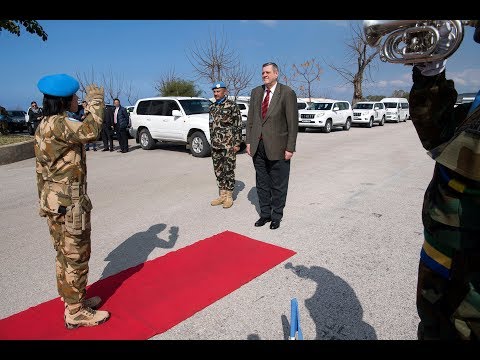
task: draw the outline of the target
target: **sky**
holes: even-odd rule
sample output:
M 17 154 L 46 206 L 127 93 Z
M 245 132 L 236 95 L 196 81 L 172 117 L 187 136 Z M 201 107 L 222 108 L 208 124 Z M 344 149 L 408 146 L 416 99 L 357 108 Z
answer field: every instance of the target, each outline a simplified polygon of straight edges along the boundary
M 355 71 L 355 63 L 348 59 L 349 50 L 346 44 L 352 38 L 351 25 L 362 24 L 363 20 L 243 20 L 239 19 L 227 20 L 113 20 L 51 19 L 38 21 L 48 36 L 47 42 L 21 28 L 21 35 L 17 36 L 5 30 L 0 32 L 0 104 L 8 109 L 28 109 L 31 101 L 37 101 L 40 105 L 43 97 L 37 87 L 38 80 L 45 75 L 60 73 L 97 77 L 110 76 L 131 86 L 136 98 L 158 96 L 155 86 L 156 82 L 169 73 L 174 72 L 179 78 L 194 81 L 204 97 L 212 97 L 211 84 L 204 80 L 198 80 L 189 59 L 192 50 L 199 46 L 206 46 L 212 35 L 225 39 L 243 65 L 254 72 L 251 86 L 239 95 L 249 95 L 251 88 L 261 84 L 261 64 L 272 60 L 281 66 L 299 65 L 314 58 L 323 70 L 312 97 L 327 97 L 351 101 L 354 90 L 329 64 Z M 467 25 L 463 42 L 455 53 L 447 61 L 447 77 L 454 80 L 458 93 L 477 92 L 480 88 L 480 45 L 473 41 L 473 28 Z M 363 95 L 391 95 L 394 90 L 411 91 L 411 66 L 377 61 L 371 72 L 372 81 L 363 83 Z M 128 100 L 120 95 L 122 106 L 131 105 Z

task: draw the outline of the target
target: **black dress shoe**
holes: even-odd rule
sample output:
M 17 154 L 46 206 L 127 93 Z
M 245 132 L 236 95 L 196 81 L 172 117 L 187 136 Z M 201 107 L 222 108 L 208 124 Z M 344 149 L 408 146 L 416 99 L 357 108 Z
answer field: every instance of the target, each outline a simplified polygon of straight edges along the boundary
M 110 152 L 113 152 L 114 150 L 115 149 L 110 149 Z
M 105 148 L 101 151 L 109 151 L 109 149 L 107 148 Z
M 275 229 L 279 228 L 280 224 L 280 220 L 272 220 L 270 225 L 270 229 Z
M 258 227 L 264 226 L 266 223 L 271 221 L 271 218 L 260 217 L 255 223 L 255 226 Z

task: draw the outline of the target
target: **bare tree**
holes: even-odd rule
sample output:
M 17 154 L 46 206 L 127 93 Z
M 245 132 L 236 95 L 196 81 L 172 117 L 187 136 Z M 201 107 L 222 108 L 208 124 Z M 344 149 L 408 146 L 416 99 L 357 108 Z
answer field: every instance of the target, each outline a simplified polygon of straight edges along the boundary
M 104 88 L 105 96 L 105 103 L 113 103 L 113 99 L 118 98 L 123 94 L 127 97 L 129 102 L 135 98 L 131 82 L 126 85 L 123 75 L 114 74 L 110 69 L 109 73 L 96 74 L 93 65 L 90 72 L 75 72 L 75 75 L 80 85 L 79 90 L 82 100 L 86 95 L 86 87 L 90 84 L 94 83 Z
M 353 25 L 350 22 L 351 37 L 350 41 L 345 44 L 349 49 L 347 62 L 356 63 L 355 71 L 353 71 L 348 68 L 339 66 L 332 64 L 327 65 L 334 70 L 344 79 L 345 79 L 347 84 L 353 84 L 353 90 L 352 106 L 363 98 L 362 87 L 364 80 L 368 81 L 371 77 L 371 67 L 375 65 L 373 61 L 379 52 L 379 48 L 371 48 L 366 41 L 365 36 L 359 24 Z
M 235 98 L 235 101 L 242 91 L 246 89 L 252 81 L 253 75 L 253 71 L 249 70 L 243 64 L 238 64 L 238 67 L 234 68 L 227 72 L 225 76 L 226 76 L 225 80 L 229 85 L 229 90 L 230 88 L 229 94 Z
M 294 82 L 296 78 L 298 75 L 296 71 L 295 70 L 295 66 L 293 65 L 287 65 L 286 61 L 280 60 L 276 60 L 275 62 L 279 68 L 279 82 L 291 87 L 291 88 L 295 88 Z
M 217 33 L 210 34 L 209 39 L 206 43 L 201 44 L 197 43 L 191 48 L 187 57 L 195 72 L 198 80 L 204 80 L 213 83 L 220 80 L 226 82 L 227 87 L 232 90 L 235 97 L 248 87 L 253 77 L 254 72 L 248 69 L 241 63 L 239 54 L 230 48 L 226 39 L 223 33 L 217 39 Z
M 295 76 L 294 83 L 299 84 L 298 88 L 300 96 L 308 98 L 311 100 L 312 96 L 312 88 L 314 83 L 320 81 L 320 76 L 323 71 L 315 58 L 313 58 L 299 65 L 293 64 L 293 68 Z
M 105 92 L 105 97 L 109 97 L 109 103 L 113 103 L 114 98 L 120 98 L 122 94 L 125 90 L 125 83 L 123 75 L 113 74 L 111 70 L 108 75 L 102 74 L 102 82 Z
M 96 83 L 97 83 L 96 78 L 95 72 L 92 65 L 92 67 L 90 72 L 85 72 L 81 73 L 77 71 L 75 72 L 75 76 L 78 81 L 80 85 L 79 90 L 81 95 L 80 98 L 84 99 L 86 95 L 86 88 L 89 84 Z M 103 84 L 98 84 L 101 85 Z
M 125 90 L 125 96 L 127 99 L 128 104 L 132 105 L 135 104 L 139 97 L 138 91 L 132 87 L 132 81 L 131 81 L 126 85 Z

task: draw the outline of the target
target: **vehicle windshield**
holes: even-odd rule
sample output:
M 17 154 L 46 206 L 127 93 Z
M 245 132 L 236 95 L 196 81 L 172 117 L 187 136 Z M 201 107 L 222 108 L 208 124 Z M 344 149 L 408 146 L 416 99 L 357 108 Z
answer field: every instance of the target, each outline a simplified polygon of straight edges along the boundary
M 371 109 L 373 108 L 373 104 L 365 103 L 358 103 L 352 108 L 355 109 Z
M 384 104 L 386 108 L 397 108 L 397 103 L 391 102 L 385 102 Z
M 12 117 L 24 117 L 25 113 L 26 112 L 20 111 L 8 111 L 8 114 Z
M 309 110 L 330 110 L 332 106 L 332 103 L 312 103 L 310 106 Z
M 186 114 L 189 115 L 194 114 L 209 113 L 209 109 L 211 102 L 207 99 L 182 99 L 184 100 L 179 100 Z

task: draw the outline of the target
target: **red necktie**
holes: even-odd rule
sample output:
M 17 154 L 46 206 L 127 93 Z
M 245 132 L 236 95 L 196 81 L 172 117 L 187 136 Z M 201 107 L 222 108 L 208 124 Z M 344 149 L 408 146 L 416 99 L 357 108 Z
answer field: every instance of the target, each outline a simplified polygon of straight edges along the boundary
M 262 119 L 264 119 L 267 111 L 269 102 L 270 95 L 270 91 L 268 88 L 266 91 L 266 95 L 262 103 L 261 109 L 262 115 Z

